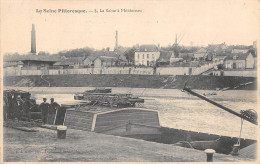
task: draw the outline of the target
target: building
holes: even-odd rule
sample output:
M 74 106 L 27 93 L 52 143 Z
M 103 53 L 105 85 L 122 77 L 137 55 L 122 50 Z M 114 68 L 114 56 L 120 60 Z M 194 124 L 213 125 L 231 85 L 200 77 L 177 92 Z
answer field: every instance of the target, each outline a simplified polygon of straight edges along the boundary
M 247 53 L 234 53 L 228 54 L 226 58 L 224 63 L 225 69 L 251 69 L 255 68 L 255 63 L 253 55 L 249 52 Z
M 94 65 L 95 68 L 108 67 L 115 66 L 116 64 L 117 58 L 115 57 L 103 56 L 99 56 L 101 57 L 98 57 L 93 61 Z
M 171 51 L 160 51 L 160 57 L 157 59 L 156 64 L 156 65 L 160 66 L 165 65 L 170 65 L 170 60 L 173 56 L 174 58 L 174 53 Z
M 213 60 L 214 56 L 215 56 L 225 53 L 228 47 L 227 46 L 225 43 L 220 43 L 222 44 L 209 44 L 207 48 L 207 51 L 206 60 L 211 61 Z
M 160 56 L 160 52 L 158 47 L 155 45 L 142 45 L 136 50 L 134 60 L 135 58 L 135 65 L 139 65 L 150 66 L 155 65 L 156 61 L 158 60 Z
M 56 66 L 62 66 L 64 68 L 75 68 L 90 67 L 92 65 L 93 61 L 90 59 L 86 57 L 73 57 L 69 58 L 65 58 L 60 61 L 57 62 L 53 65 Z
M 194 53 L 194 58 L 197 60 L 205 60 L 205 59 L 207 55 L 207 49 L 203 47 L 199 49 Z
M 224 62 L 224 60 L 225 60 L 227 56 L 214 56 L 213 58 L 213 62 L 219 62 L 217 61 Z
M 231 53 L 245 53 L 249 52 L 249 49 L 232 49 Z
M 183 60 L 187 62 L 195 60 L 194 59 L 194 53 L 179 53 L 179 54 L 178 58 L 182 58 Z
M 28 55 L 22 55 L 16 58 L 12 58 L 12 59 L 5 60 L 6 63 L 18 62 L 22 62 L 23 63 L 22 68 L 25 69 L 48 69 L 48 67 L 55 65 L 53 64 L 60 60 L 58 57 L 54 56 L 46 56 L 30 54 Z
M 92 60 L 94 65 L 95 65 L 94 60 L 99 57 L 101 57 L 102 60 L 106 58 L 112 58 L 115 63 L 112 65 L 116 66 L 120 66 L 120 65 L 122 66 L 127 65 L 128 62 L 126 58 L 121 51 L 96 51 L 92 53 L 88 58 L 93 58 L 90 60 Z M 109 65 L 111 66 L 110 63 Z

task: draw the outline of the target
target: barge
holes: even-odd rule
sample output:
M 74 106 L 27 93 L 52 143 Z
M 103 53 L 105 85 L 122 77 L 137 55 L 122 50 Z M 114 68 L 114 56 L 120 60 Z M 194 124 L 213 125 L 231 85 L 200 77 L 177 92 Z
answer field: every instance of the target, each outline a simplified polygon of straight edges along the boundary
M 200 150 L 210 149 L 214 149 L 217 153 L 228 154 L 232 153 L 233 145 L 237 143 L 238 139 L 240 140 L 240 149 L 242 149 L 257 142 L 256 140 L 248 139 L 240 139 L 235 137 L 223 136 L 218 135 L 185 130 L 165 127 L 161 126 L 158 111 L 149 109 L 141 108 L 135 108 L 131 107 L 127 108 L 110 108 L 95 106 L 92 107 L 88 105 L 86 106 L 80 106 L 66 105 L 66 107 L 62 105 L 62 108 L 66 110 L 64 114 L 64 119 L 59 123 L 68 127 L 68 129 L 74 129 L 117 136 L 126 137 L 144 140 L 154 142 L 167 144 Z

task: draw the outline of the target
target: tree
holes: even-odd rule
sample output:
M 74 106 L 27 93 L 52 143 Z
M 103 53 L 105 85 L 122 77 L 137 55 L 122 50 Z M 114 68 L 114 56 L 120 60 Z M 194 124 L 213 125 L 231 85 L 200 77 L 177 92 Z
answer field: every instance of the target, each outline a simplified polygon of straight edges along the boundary
M 65 51 L 61 51 L 57 53 L 61 58 L 63 56 L 68 58 L 73 57 L 83 57 L 88 56 L 93 53 L 94 50 L 92 48 L 86 47 L 84 48 L 73 49 L 71 50 Z
M 37 54 L 39 55 L 43 55 L 47 56 L 51 54 L 50 53 L 43 51 L 41 51 Z
M 136 49 L 137 48 L 133 47 L 129 49 L 124 52 L 124 56 L 125 56 L 129 64 L 130 63 L 134 63 L 134 56 Z
M 218 70 L 224 70 L 224 65 L 222 64 L 218 64 L 217 66 Z

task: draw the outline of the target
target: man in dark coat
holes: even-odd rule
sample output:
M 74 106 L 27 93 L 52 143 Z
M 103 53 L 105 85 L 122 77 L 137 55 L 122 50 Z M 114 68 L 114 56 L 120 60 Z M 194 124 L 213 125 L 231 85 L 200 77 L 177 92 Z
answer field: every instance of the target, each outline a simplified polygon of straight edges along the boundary
M 60 107 L 60 105 L 58 103 L 54 102 L 54 98 L 49 99 L 51 100 L 49 111 L 48 116 L 48 124 L 52 125 L 56 123 L 54 123 L 55 119 L 55 118 L 57 111 Z
M 49 103 L 46 102 L 47 99 L 45 98 L 43 98 L 43 102 L 41 103 L 39 107 L 42 113 L 42 121 L 45 125 L 47 122 L 47 120 L 49 108 Z

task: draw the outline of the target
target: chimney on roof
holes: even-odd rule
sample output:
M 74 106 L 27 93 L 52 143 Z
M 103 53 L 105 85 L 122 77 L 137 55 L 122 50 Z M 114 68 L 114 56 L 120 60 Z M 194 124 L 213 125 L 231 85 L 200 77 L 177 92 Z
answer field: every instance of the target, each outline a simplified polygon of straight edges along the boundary
M 31 53 L 36 54 L 36 37 L 35 30 L 35 26 L 36 25 L 32 24 L 31 39 Z

